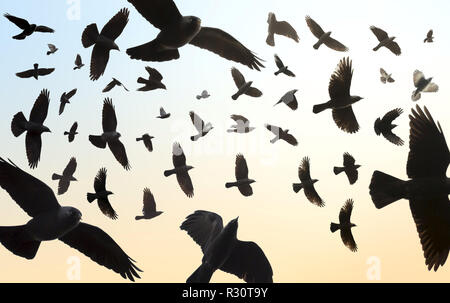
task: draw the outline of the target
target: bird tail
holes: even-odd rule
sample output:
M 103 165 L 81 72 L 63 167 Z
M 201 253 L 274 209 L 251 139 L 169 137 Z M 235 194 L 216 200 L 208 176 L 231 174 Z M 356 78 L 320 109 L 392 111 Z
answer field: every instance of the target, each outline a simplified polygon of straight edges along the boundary
M 136 215 L 135 220 L 139 220 L 144 219 L 146 218 L 143 216 L 137 216 Z
M 269 33 L 266 39 L 266 43 L 271 46 L 275 46 L 274 35 L 273 33 Z
M 240 95 L 241 94 L 237 93 L 233 95 L 232 94 L 232 99 L 234 100 L 238 100 L 237 99 Z
M 278 137 L 276 137 L 272 139 L 271 138 L 270 143 L 274 144 L 276 142 L 281 138 Z
M 102 140 L 101 136 L 97 136 L 91 135 L 89 137 L 89 141 L 95 146 L 102 149 L 106 148 L 106 142 L 103 140 Z
M 25 124 L 26 126 L 27 121 L 23 113 L 21 111 L 14 116 L 12 121 L 11 124 L 11 128 L 12 132 L 16 138 L 17 137 L 20 136 L 22 133 L 26 131 Z
M 197 141 L 200 137 L 201 139 L 201 134 L 197 134 L 199 135 L 192 136 L 190 137 L 191 141 Z
M 313 48 L 317 50 L 320 46 L 322 43 L 322 41 L 319 41 L 313 45 Z
M 339 231 L 340 226 L 339 228 L 339 224 L 333 223 L 331 223 L 330 228 L 331 232 L 333 233 L 337 231 L 338 229 Z
M 277 72 L 274 72 L 275 77 L 276 76 L 281 73 L 280 71 L 275 71 Z
M 52 52 L 51 51 L 47 51 L 47 55 L 50 55 Z
M 199 100 L 203 97 L 199 95 L 198 95 L 196 96 L 197 100 Z
M 297 193 L 303 188 L 303 184 L 299 183 L 293 183 L 293 189 L 295 193 Z
M 226 188 L 230 188 L 234 186 L 237 186 L 237 183 L 235 182 L 227 182 L 225 185 Z
M 66 131 L 65 130 L 64 135 L 69 135 L 70 133 Z
M 396 201 L 405 197 L 405 185 L 406 181 L 404 181 L 379 171 L 374 171 L 369 188 L 371 197 L 376 208 L 380 209 Z
M 164 176 L 165 176 L 167 177 L 176 173 L 175 169 L 170 169 L 172 170 L 165 170 L 164 172 Z
M 95 193 L 87 193 L 87 199 L 89 203 L 91 203 L 95 200 L 96 200 L 97 197 Z
M 52 176 L 52 180 L 58 180 L 62 179 L 62 176 L 54 173 Z
M 85 48 L 87 48 L 95 44 L 97 39 L 99 35 L 99 32 L 96 24 L 94 23 L 92 23 L 85 28 L 82 34 L 82 43 Z
M 204 263 L 198 267 L 196 271 L 187 279 L 186 283 L 209 283 L 213 273 L 214 273 L 214 269 L 208 264 Z
M 381 46 L 380 44 L 378 45 L 372 49 L 374 50 L 372 51 L 377 51 Z
M 346 169 L 343 167 L 334 167 L 333 170 L 335 175 L 337 175 L 344 171 Z
M 19 34 L 15 36 L 11 37 L 14 39 L 18 40 L 22 40 L 26 38 L 26 35 L 22 33 L 20 34 Z
M 145 79 L 141 77 L 140 76 L 137 80 L 137 82 L 143 84 L 147 84 L 148 80 Z
M 317 114 L 318 113 L 322 112 L 323 111 L 329 107 L 329 103 L 327 101 L 326 103 L 318 104 L 313 106 L 313 113 Z
M 14 254 L 21 257 L 28 259 L 33 259 L 37 252 L 40 245 L 40 241 L 33 240 L 31 236 L 27 233 L 25 229 L 25 225 L 20 226 L 0 227 L 0 242 L 9 250 Z
M 143 140 L 142 136 L 141 138 L 136 138 L 136 141 L 142 141 Z
M 416 91 L 417 90 L 413 91 L 412 95 L 411 97 L 412 101 L 418 101 L 421 97 L 421 93 Z

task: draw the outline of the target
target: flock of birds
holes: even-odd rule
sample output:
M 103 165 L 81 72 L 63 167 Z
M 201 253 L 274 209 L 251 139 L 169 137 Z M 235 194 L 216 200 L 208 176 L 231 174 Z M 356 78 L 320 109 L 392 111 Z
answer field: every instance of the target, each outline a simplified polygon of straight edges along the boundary
M 441 126 L 435 123 L 427 109 L 417 106 L 410 116 L 410 150 L 407 163 L 408 182 L 378 171 L 374 171 L 369 189 L 374 205 L 380 209 L 402 198 L 408 199 L 424 253 L 426 265 L 436 270 L 446 262 L 450 247 L 450 179 L 446 177 L 446 170 L 450 161 L 450 155 Z M 14 164 L 0 158 L 0 185 L 32 219 L 23 226 L 0 227 L 0 242 L 15 255 L 33 260 L 42 241 L 58 239 L 86 255 L 99 264 L 134 282 L 141 270 L 113 239 L 98 227 L 81 222 L 81 213 L 77 208 L 60 206 L 52 189 Z M 126 53 L 133 59 L 158 62 L 179 59 L 179 49 L 188 44 L 210 51 L 222 57 L 259 71 L 264 67 L 262 60 L 232 36 L 220 29 L 202 26 L 199 17 L 181 15 L 173 0 L 128 0 L 143 17 L 160 31 L 156 38 L 147 43 L 127 49 Z M 263 251 L 256 243 L 237 240 L 238 217 L 224 226 L 221 216 L 213 212 L 198 210 L 186 218 L 180 227 L 202 248 L 203 256 L 200 265 L 186 282 L 209 282 L 214 272 L 220 270 L 233 274 L 247 282 L 272 282 L 273 270 Z M 353 72 L 352 61 L 347 57 L 340 61 L 329 82 L 329 101 L 313 106 L 314 114 L 331 109 L 333 119 L 338 128 L 351 134 L 359 131 L 359 124 L 351 106 L 364 98 L 350 93 Z M 110 50 L 120 50 L 115 40 L 120 36 L 128 21 L 129 9 L 123 8 L 99 31 L 96 23 L 88 25 L 83 32 L 81 39 L 83 47 L 93 49 L 90 64 L 90 79 L 96 81 L 102 76 L 108 64 Z M 11 131 L 16 138 L 25 133 L 26 153 L 30 168 L 36 168 L 40 160 L 42 143 L 40 135 L 51 130 L 43 124 L 47 116 L 50 99 L 48 90 L 43 89 L 37 98 L 28 118 L 21 111 L 14 116 L 11 123 Z M 121 141 L 114 104 L 109 97 L 103 103 L 101 134 L 89 136 L 89 141 L 98 148 L 103 149 L 107 146 L 124 169 L 131 169 L 125 147 Z M 180 144 L 174 142 L 172 154 L 173 167 L 164 171 L 166 177 L 175 175 L 182 191 L 189 197 L 194 197 L 194 188 L 188 172 L 194 168 L 186 163 L 186 157 Z M 112 220 L 118 217 L 107 197 L 113 194 L 106 186 L 107 168 L 101 168 L 94 180 L 94 192 L 86 194 L 89 203 L 96 201 L 101 212 Z M 318 180 L 311 177 L 310 159 L 304 156 L 298 168 L 299 183 L 292 183 L 294 193 L 302 191 L 310 202 L 320 207 L 326 205 L 313 186 Z M 352 252 L 358 249 L 350 229 L 356 226 L 351 220 L 354 201 L 348 198 L 339 214 L 339 223 L 330 223 L 331 233 L 339 230 L 342 241 Z M 225 183 L 226 188 L 236 187 L 243 196 L 251 196 L 253 192 L 251 184 L 256 181 L 249 177 L 249 170 L 244 155 L 238 153 L 235 164 L 235 180 Z M 404 110 L 396 107 L 374 122 L 374 131 L 396 145 L 403 145 L 404 141 L 392 132 L 396 125 L 392 123 Z M 275 36 L 285 36 L 299 43 L 299 38 L 294 28 L 287 21 L 278 21 L 274 13 L 269 13 L 267 44 L 275 47 Z M 306 15 L 306 24 L 317 39 L 313 49 L 318 49 L 322 44 L 334 51 L 345 52 L 348 48 L 325 31 L 310 17 Z M 235 101 L 242 95 L 258 98 L 263 93 L 234 66 L 230 72 L 238 90 L 230 97 Z M 20 18 L 5 13 L 6 18 L 23 31 L 12 39 L 22 40 L 35 33 L 54 33 L 53 28 L 32 24 Z M 76 172 L 77 161 L 72 157 L 61 174 L 53 174 L 52 179 L 58 181 L 58 196 L 67 192 Z M 417 69 L 413 75 L 414 90 L 411 99 L 416 102 L 421 96 L 421 92 L 438 92 L 438 86 Z M 137 82 L 143 85 L 138 91 L 148 91 L 167 88 L 162 82 L 163 76 L 154 68 L 146 66 L 147 77 L 138 77 Z M 394 37 L 372 25 L 371 30 L 378 40 L 373 52 L 384 47 L 397 56 L 401 54 L 401 49 Z M 358 180 L 358 165 L 352 155 L 344 153 L 342 166 L 333 167 L 335 175 L 345 173 L 351 185 Z M 156 207 L 155 199 L 150 189 L 145 188 L 143 194 L 143 215 L 136 216 L 136 220 L 155 218 L 161 214 Z M 196 141 L 207 135 L 213 128 L 212 124 L 203 120 L 192 110 L 189 115 L 197 131 L 190 139 Z M 274 134 L 271 144 L 282 140 L 293 146 L 298 144 L 297 139 L 288 130 L 277 126 L 266 124 L 266 128 Z M 226 132 L 246 134 L 254 129 L 247 118 L 241 115 L 232 115 L 231 119 L 235 122 Z M 15 74 L 21 78 L 38 78 L 52 73 L 55 68 L 41 68 L 35 63 L 32 69 Z M 297 89 L 286 93 L 275 105 L 284 104 L 294 111 L 299 107 L 295 95 Z M 296 76 L 277 55 L 275 55 L 276 75 Z M 59 115 L 63 114 L 65 108 L 78 89 L 74 89 L 61 95 Z M 153 150 L 152 135 L 144 134 L 135 141 L 142 141 L 149 152 Z M 68 131 L 64 132 L 70 143 L 76 139 L 78 125 L 76 121 Z M 118 86 L 129 91 L 119 80 L 113 78 L 102 92 L 107 92 Z M 381 83 L 395 83 L 392 75 L 380 68 Z M 82 58 L 77 54 L 74 70 L 83 68 Z M 161 106 L 159 120 L 171 117 Z M 429 30 L 424 42 L 433 43 L 433 31 Z M 54 54 L 59 49 L 50 43 L 47 55 Z M 201 99 L 211 97 L 207 90 L 195 97 Z

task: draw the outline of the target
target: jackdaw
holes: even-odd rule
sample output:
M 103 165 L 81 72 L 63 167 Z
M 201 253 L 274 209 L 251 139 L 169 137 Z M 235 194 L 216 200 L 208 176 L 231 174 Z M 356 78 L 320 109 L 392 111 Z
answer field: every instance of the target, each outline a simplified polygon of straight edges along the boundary
M 120 81 L 115 78 L 112 78 L 112 81 L 108 83 L 106 87 L 102 90 L 103 93 L 108 92 L 114 88 L 115 86 L 119 86 L 123 87 L 126 91 L 129 91 Z
M 427 34 L 426 38 L 424 39 L 424 43 L 429 42 L 427 43 L 431 43 L 434 42 L 433 31 L 434 30 L 430 29 Z
M 317 179 L 311 179 L 310 172 L 310 161 L 309 157 L 304 157 L 298 168 L 298 175 L 301 183 L 293 183 L 293 189 L 295 193 L 298 193 L 301 189 L 305 189 L 304 190 L 305 195 L 310 202 L 320 207 L 326 206 L 324 202 L 320 197 L 314 187 L 314 183 L 318 181 Z
M 201 94 L 196 96 L 197 100 L 209 98 L 207 97 L 210 97 L 210 94 L 205 90 L 203 90 Z
M 337 175 L 343 172 L 346 174 L 350 184 L 354 184 L 357 181 L 358 177 L 358 171 L 357 169 L 362 166 L 361 165 L 355 164 L 355 158 L 347 152 L 343 154 L 343 167 L 336 167 L 336 165 L 333 169 L 335 175 Z
M 250 126 L 250 121 L 245 117 L 241 115 L 238 115 L 234 114 L 229 117 L 236 122 L 236 124 L 231 126 L 227 131 L 228 132 L 241 133 L 248 133 L 254 130 L 256 128 Z
M 237 154 L 235 162 L 235 172 L 236 182 L 229 182 L 225 184 L 225 188 L 237 187 L 240 192 L 243 196 L 251 196 L 253 193 L 252 189 L 251 184 L 257 181 L 248 178 L 248 169 L 247 165 L 246 160 L 242 154 Z
M 99 208 L 103 214 L 111 219 L 115 220 L 119 217 L 112 207 L 109 201 L 108 196 L 114 194 L 110 191 L 106 190 L 106 182 L 107 172 L 106 168 L 101 168 L 98 172 L 96 176 L 94 181 L 94 185 L 95 193 L 87 193 L 87 199 L 89 203 L 91 203 L 96 200 Z
M 72 175 L 75 173 L 77 165 L 76 158 L 72 157 L 67 165 L 63 171 L 62 175 L 59 175 L 55 173 L 52 176 L 52 180 L 59 180 L 58 187 L 58 195 L 61 195 L 65 193 L 68 189 L 71 181 L 79 181 Z
M 397 37 L 389 37 L 387 33 L 383 30 L 374 26 L 369 27 L 371 30 L 377 38 L 379 42 L 377 46 L 373 48 L 373 51 L 376 51 L 383 46 L 387 48 L 393 53 L 397 56 L 401 54 L 401 50 L 397 42 L 392 41 Z
M 295 94 L 298 90 L 296 89 L 289 91 L 283 95 L 283 96 L 274 106 L 280 103 L 283 103 L 287 105 L 290 109 L 295 110 L 298 108 L 298 103 Z
M 421 92 L 437 92 L 439 88 L 434 82 L 431 82 L 433 78 L 431 77 L 427 79 L 426 79 L 424 75 L 421 71 L 417 70 L 415 70 L 413 76 L 413 82 L 416 89 L 413 91 L 411 99 L 414 101 L 420 100 L 421 96 Z
M 382 83 L 386 83 L 387 82 L 392 83 L 396 81 L 392 78 L 392 74 L 388 74 L 383 68 L 380 68 L 380 75 L 381 73 L 380 79 Z
M 7 13 L 3 15 L 9 20 L 9 21 L 13 23 L 18 27 L 23 30 L 23 32 L 11 38 L 18 40 L 22 40 L 29 36 L 35 32 L 52 33 L 54 32 L 54 30 L 48 27 L 40 25 L 38 26 L 35 24 L 30 24 L 27 20 L 13 16 Z
M 325 32 L 310 16 L 306 16 L 305 19 L 308 26 L 313 35 L 318 39 L 319 39 L 313 46 L 314 50 L 319 48 L 321 44 L 324 44 L 331 49 L 342 52 L 348 51 L 348 48 L 344 45 L 338 41 L 332 38 L 331 37 L 331 31 Z
M 82 63 L 82 59 L 80 55 L 78 53 L 76 57 L 74 64 L 75 62 L 75 68 L 74 66 L 73 70 L 80 69 L 85 65 Z
M 262 96 L 262 92 L 256 88 L 252 86 L 253 81 L 246 82 L 245 78 L 244 77 L 240 71 L 234 67 L 231 70 L 232 76 L 235 83 L 238 89 L 238 90 L 232 97 L 233 100 L 237 100 L 238 97 L 244 94 L 253 97 L 258 97 Z
M 151 219 L 156 217 L 163 213 L 162 211 L 157 211 L 156 209 L 156 205 L 154 197 L 150 190 L 151 189 L 145 188 L 143 192 L 144 192 L 143 197 L 143 208 L 142 210 L 143 216 L 137 216 L 136 215 L 135 220 L 147 219 Z
M 16 76 L 22 78 L 30 78 L 32 77 L 36 79 L 37 81 L 39 76 L 43 76 L 51 74 L 55 69 L 56 68 L 39 68 L 39 64 L 35 63 L 33 66 L 35 67 L 32 69 L 21 72 L 16 73 Z
M 152 152 L 153 150 L 153 145 L 151 140 L 155 137 L 153 137 L 146 133 L 142 137 L 138 138 L 136 138 L 136 141 L 143 141 L 145 146 L 149 152 Z
M 290 134 L 288 129 L 285 130 L 279 127 L 273 125 L 267 124 L 265 124 L 265 127 L 275 135 L 275 138 L 271 139 L 270 142 L 272 144 L 278 141 L 278 140 L 282 140 L 294 146 L 298 145 L 297 139 L 291 134 Z
M 156 117 L 160 119 L 165 119 L 170 117 L 171 114 L 170 113 L 166 113 L 166 112 L 163 107 L 160 107 L 160 115 Z
M 71 98 L 76 94 L 77 90 L 76 88 L 67 93 L 65 92 L 61 95 L 60 100 L 59 114 L 60 116 L 63 112 L 65 107 L 65 105 L 70 103 L 70 98 Z
M 274 13 L 270 12 L 268 15 L 267 24 L 268 22 L 268 35 L 266 39 L 266 43 L 271 46 L 275 46 L 275 42 L 274 37 L 275 34 L 284 36 L 289 38 L 293 40 L 298 43 L 299 41 L 299 37 L 295 29 L 286 21 L 277 21 L 276 17 Z
M 352 199 L 348 199 L 343 206 L 340 211 L 339 216 L 339 224 L 335 223 L 331 223 L 330 229 L 333 234 L 335 231 L 340 230 L 340 235 L 343 243 L 347 247 L 353 252 L 357 252 L 357 245 L 352 235 L 351 228 L 356 227 L 356 225 L 350 222 L 353 208 L 353 203 L 354 203 Z
M 378 118 L 375 122 L 374 126 L 375 132 L 378 135 L 382 134 L 388 141 L 396 145 L 402 146 L 405 142 L 391 131 L 398 125 L 392 123 L 396 118 L 400 116 L 403 112 L 402 108 L 397 108 L 390 111 L 384 115 L 382 119 Z
M 179 143 L 174 143 L 173 146 L 172 157 L 172 161 L 175 169 L 165 170 L 164 172 L 164 176 L 167 177 L 171 175 L 175 174 L 179 185 L 188 198 L 192 198 L 194 195 L 194 191 L 191 179 L 189 175 L 188 171 L 195 167 L 186 164 L 186 158 L 182 149 Z
M 69 131 L 70 132 L 65 131 L 64 134 L 64 135 L 68 135 L 68 139 L 69 143 L 74 141 L 75 136 L 79 133 L 76 131 L 78 127 L 78 123 L 76 122 L 74 122 Z
M 200 138 L 206 136 L 213 128 L 212 124 L 209 122 L 205 124 L 205 122 L 196 114 L 192 111 L 190 111 L 189 114 L 191 120 L 198 132 L 198 134 L 190 137 L 191 141 L 196 141 Z
M 49 51 L 47 51 L 47 55 L 53 54 L 59 49 L 57 48 L 56 47 L 56 46 L 52 44 L 48 44 Z
M 278 75 L 278 74 L 282 73 L 286 75 L 291 77 L 295 77 L 295 74 L 287 68 L 289 67 L 287 66 L 285 66 L 282 61 L 276 53 L 274 56 L 275 62 L 278 68 L 278 71 L 274 72 L 274 75 Z
M 138 83 L 144 84 L 145 85 L 137 90 L 139 91 L 149 91 L 157 89 L 166 89 L 166 86 L 161 82 L 163 78 L 163 76 L 154 68 L 147 66 L 145 68 L 149 75 L 147 80 L 141 77 L 140 76 L 137 80 Z

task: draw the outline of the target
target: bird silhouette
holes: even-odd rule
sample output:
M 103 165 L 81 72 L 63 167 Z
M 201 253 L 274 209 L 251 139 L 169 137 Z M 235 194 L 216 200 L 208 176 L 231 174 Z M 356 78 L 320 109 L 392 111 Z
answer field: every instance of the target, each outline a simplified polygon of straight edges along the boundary
M 353 252 L 357 252 L 357 245 L 350 229 L 357 226 L 350 221 L 354 203 L 352 199 L 348 199 L 343 206 L 340 211 L 339 216 L 339 224 L 335 223 L 331 223 L 330 228 L 331 232 L 333 233 L 340 229 L 340 235 L 343 243 L 347 247 Z
M 358 171 L 357 169 L 362 166 L 361 165 L 355 164 L 355 160 L 352 155 L 346 152 L 343 156 L 343 167 L 337 167 L 335 166 L 333 170 L 335 175 L 337 175 L 343 172 L 346 174 L 350 184 L 354 184 L 357 181 L 358 177 Z
M 251 185 L 253 183 L 257 181 L 248 178 L 248 169 L 247 165 L 246 160 L 242 154 L 238 154 L 236 157 L 235 166 L 235 172 L 236 182 L 227 182 L 225 185 L 226 188 L 237 187 L 242 195 L 247 197 L 252 195 L 253 191 Z
M 434 30 L 430 29 L 427 34 L 426 38 L 424 39 L 424 43 L 428 42 L 429 43 L 435 42 L 434 41 L 433 31 Z
M 438 85 L 437 85 L 433 82 L 431 82 L 433 78 L 431 77 L 427 79 L 421 71 L 417 70 L 413 73 L 413 81 L 414 85 L 416 88 L 413 92 L 411 97 L 412 101 L 416 101 L 420 99 L 421 97 L 421 92 L 437 92 L 439 89 Z
M 190 111 L 189 114 L 191 120 L 193 124 L 198 132 L 198 134 L 190 137 L 191 141 L 196 141 L 200 138 L 206 136 L 213 128 L 212 124 L 210 122 L 206 123 L 196 114 L 192 111 Z
M 290 144 L 290 145 L 297 146 L 298 144 L 297 139 L 291 134 L 290 134 L 288 129 L 285 130 L 277 126 L 272 125 L 268 124 L 265 124 L 265 127 L 275 135 L 275 138 L 271 139 L 270 141 L 272 144 L 278 141 L 278 140 L 282 140 Z
M 242 74 L 237 68 L 233 67 L 231 70 L 232 76 L 235 83 L 238 89 L 238 90 L 232 97 L 233 100 L 237 100 L 239 96 L 243 95 L 244 94 L 253 97 L 258 97 L 262 96 L 262 92 L 258 89 L 254 87 L 252 87 L 253 81 L 249 81 L 247 82 Z
M 142 210 L 143 216 L 137 216 L 136 215 L 135 220 L 147 219 L 151 219 L 156 217 L 163 213 L 162 211 L 157 211 L 156 209 L 156 205 L 154 197 L 150 190 L 151 189 L 146 188 L 144 189 L 143 200 L 143 208 Z
M 32 69 L 21 72 L 16 73 L 16 76 L 20 78 L 30 78 L 32 77 L 38 80 L 39 76 L 45 76 L 50 74 L 56 69 L 54 68 L 39 68 L 39 64 L 35 63 L 33 66 L 35 67 Z
M 59 180 L 58 187 L 58 195 L 61 195 L 65 193 L 68 189 L 71 181 L 79 181 L 72 175 L 75 173 L 77 166 L 77 162 L 75 157 L 72 157 L 67 165 L 63 171 L 62 175 L 59 175 L 55 173 L 52 176 L 52 180 Z
M 322 44 L 324 44 L 331 49 L 342 52 L 348 51 L 348 48 L 344 45 L 338 41 L 332 38 L 331 37 L 331 31 L 325 32 L 310 16 L 306 16 L 305 19 L 308 26 L 313 35 L 318 39 L 319 39 L 313 46 L 314 49 L 318 49 Z
M 189 175 L 189 170 L 193 169 L 194 167 L 186 164 L 186 158 L 182 148 L 180 144 L 176 142 L 173 144 L 172 157 L 174 168 L 169 170 L 164 170 L 164 176 L 167 177 L 175 174 L 179 185 L 188 198 L 192 198 L 194 194 L 194 191 L 191 179 Z
M 160 119 L 165 119 L 169 118 L 171 114 L 166 112 L 163 107 L 160 107 L 160 115 L 156 117 Z
M 209 98 L 210 96 L 210 94 L 205 90 L 203 90 L 201 94 L 196 96 L 197 100 Z
M 53 33 L 55 31 L 54 30 L 46 26 L 31 24 L 26 20 L 18 17 L 13 16 L 7 13 L 3 15 L 9 20 L 9 21 L 13 23 L 18 27 L 23 30 L 20 34 L 14 36 L 11 38 L 18 40 L 23 40 L 35 32 L 49 33 Z
M 386 47 L 388 49 L 393 53 L 398 56 L 401 54 L 401 50 L 398 44 L 399 43 L 392 41 L 397 37 L 391 36 L 393 37 L 389 37 L 387 33 L 383 30 L 374 26 L 369 27 L 373 33 L 376 37 L 378 39 L 379 43 L 376 47 L 373 48 L 373 51 L 376 51 L 382 47 Z
M 250 121 L 245 117 L 241 115 L 238 115 L 234 114 L 229 117 L 236 122 L 236 124 L 231 126 L 227 131 L 228 132 L 241 133 L 248 133 L 254 130 L 256 128 L 250 126 Z
M 80 69 L 85 65 L 82 63 L 82 59 L 80 55 L 78 54 L 77 54 L 74 64 L 75 64 L 75 68 L 74 66 L 73 70 Z
M 166 86 L 161 82 L 163 78 L 163 76 L 154 68 L 148 66 L 145 68 L 149 75 L 147 80 L 141 77 L 140 76 L 137 80 L 138 83 L 144 84 L 145 85 L 137 90 L 139 91 L 149 91 L 157 89 L 166 89 Z
M 107 170 L 106 168 L 101 168 L 98 172 L 96 176 L 94 181 L 94 185 L 95 193 L 87 193 L 87 199 L 89 203 L 91 203 L 96 200 L 99 208 L 104 215 L 111 219 L 115 220 L 119 217 L 116 212 L 111 205 L 108 198 L 109 195 L 113 195 L 113 192 L 106 190 L 106 186 Z
M 296 89 L 289 91 L 283 95 L 283 96 L 274 106 L 278 104 L 283 103 L 287 105 L 290 109 L 295 110 L 298 108 L 298 103 L 295 94 L 298 90 Z
M 378 118 L 377 119 L 374 124 L 375 133 L 378 135 L 382 134 L 388 141 L 396 145 L 402 146 L 405 142 L 391 131 L 398 125 L 391 123 L 404 112 L 401 108 L 397 108 L 390 111 L 384 115 L 382 119 Z
M 273 12 L 270 12 L 268 16 L 267 22 L 268 24 L 268 35 L 266 39 L 266 43 L 271 46 L 275 46 L 275 42 L 274 38 L 275 34 L 284 36 L 293 40 L 298 43 L 299 41 L 299 37 L 295 29 L 286 21 L 277 21 L 276 16 Z
M 309 157 L 304 157 L 298 168 L 298 175 L 301 183 L 293 183 L 293 189 L 295 193 L 298 193 L 301 189 L 305 189 L 304 190 L 305 195 L 310 202 L 320 207 L 326 206 L 324 202 L 318 194 L 314 187 L 314 183 L 318 181 L 317 179 L 311 179 L 310 172 L 310 161 Z
M 67 93 L 65 92 L 61 95 L 60 99 L 60 103 L 59 114 L 60 116 L 62 114 L 65 108 L 65 105 L 70 103 L 70 99 L 76 94 L 77 90 L 76 88 Z
M 380 75 L 381 73 L 380 79 L 382 83 L 388 83 L 386 82 L 392 83 L 396 81 L 392 78 L 392 74 L 388 74 L 383 68 L 380 68 Z
M 68 136 L 68 140 L 69 142 L 73 142 L 75 137 L 78 133 L 77 131 L 78 125 L 78 123 L 76 122 L 74 122 L 69 131 L 70 132 L 65 131 L 64 134 Z
M 295 77 L 295 74 L 287 68 L 289 67 L 284 65 L 284 64 L 277 54 L 274 55 L 275 62 L 278 68 L 278 70 L 273 74 L 277 75 L 281 73 L 285 74 L 286 75 L 291 77 Z
M 148 151 L 151 152 L 153 151 L 153 145 L 151 140 L 155 137 L 148 135 L 150 134 L 144 134 L 142 137 L 138 138 L 136 138 L 136 141 L 143 141 L 144 144 Z
M 48 44 L 49 51 L 47 51 L 47 55 L 50 55 L 55 53 L 58 49 L 54 44 Z

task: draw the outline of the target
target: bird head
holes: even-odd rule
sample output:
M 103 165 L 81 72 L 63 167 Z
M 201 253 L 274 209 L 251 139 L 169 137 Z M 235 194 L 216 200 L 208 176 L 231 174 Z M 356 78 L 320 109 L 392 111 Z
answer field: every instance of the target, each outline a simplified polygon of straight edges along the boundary
M 249 179 L 249 184 L 255 183 L 256 181 L 252 179 Z
M 194 168 L 193 166 L 188 166 L 190 165 L 186 166 L 187 170 L 188 171 Z
M 355 102 L 359 101 L 365 98 L 359 96 L 355 96 L 354 98 Z
M 115 50 L 120 51 L 120 50 L 117 44 L 113 42 L 113 44 L 112 49 Z
M 109 195 L 113 195 L 114 193 L 110 191 L 106 191 L 106 195 L 109 196 Z
M 150 139 L 156 138 L 153 136 L 149 136 Z
M 73 207 L 64 207 L 62 208 L 63 214 L 66 218 L 70 218 L 70 221 L 74 222 L 78 222 L 81 220 L 82 216 L 81 212 L 77 209 Z
M 356 227 L 358 225 L 351 223 L 351 227 Z
M 355 165 L 356 170 L 357 169 L 361 167 L 361 165 L 357 165 L 359 164 Z
M 318 179 L 312 179 L 312 182 L 313 184 L 319 181 Z
M 33 66 L 34 66 L 34 69 L 38 69 L 39 64 L 35 63 Z
M 51 133 L 51 131 L 48 127 L 44 126 L 43 125 L 42 132 L 47 132 Z
M 187 16 L 182 18 L 184 19 L 184 20 L 193 31 L 196 32 L 200 31 L 201 27 L 201 19 L 195 16 Z

